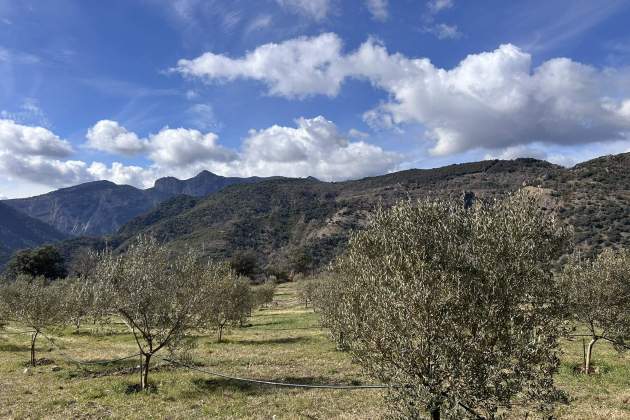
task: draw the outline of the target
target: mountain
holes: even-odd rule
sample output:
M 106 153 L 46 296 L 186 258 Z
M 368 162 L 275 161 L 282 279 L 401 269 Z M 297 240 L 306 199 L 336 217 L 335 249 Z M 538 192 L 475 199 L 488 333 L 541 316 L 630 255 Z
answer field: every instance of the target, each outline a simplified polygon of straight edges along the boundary
M 187 180 L 179 180 L 171 177 L 158 179 L 153 187 L 145 190 L 126 185 L 119 185 L 106 181 L 91 182 L 57 190 L 43 195 L 28 198 L 5 200 L 4 203 L 23 213 L 46 223 L 66 234 L 75 236 L 86 235 L 104 235 L 114 233 L 124 224 L 133 218 L 150 210 L 160 203 L 176 195 L 185 194 L 197 197 L 201 197 L 220 190 L 226 186 L 235 184 L 259 182 L 265 178 L 226 178 L 204 171 L 195 177 Z
M 254 250 L 263 264 L 273 267 L 286 268 L 295 253 L 306 254 L 315 266 L 323 266 L 342 250 L 347 241 L 349 232 L 364 225 L 370 212 L 378 205 L 388 206 L 401 199 L 432 196 L 447 197 L 460 197 L 464 191 L 472 191 L 481 199 L 518 189 L 525 185 L 539 185 L 546 179 L 555 179 L 566 172 L 564 168 L 545 162 L 532 159 L 519 159 L 512 161 L 488 161 L 455 165 L 435 169 L 406 171 L 354 181 L 330 183 L 313 179 L 277 179 L 251 184 L 233 185 L 206 197 L 194 200 L 178 197 L 163 203 L 150 212 L 127 223 L 112 240 L 122 248 L 128 240 L 141 233 L 154 235 L 177 250 L 190 246 L 203 250 L 207 256 L 224 259 L 239 250 Z
M 260 182 L 266 178 L 252 177 L 248 178 L 230 177 L 223 177 L 212 173 L 208 171 L 203 171 L 195 177 L 187 180 L 182 180 L 172 177 L 166 177 L 157 180 L 153 188 L 146 191 L 151 191 L 163 193 L 171 196 L 180 195 L 187 195 L 197 197 L 202 197 L 218 191 L 227 186 L 237 184 Z
M 177 250 L 190 246 L 202 249 L 210 257 L 225 258 L 240 250 L 253 250 L 264 266 L 286 268 L 295 253 L 305 253 L 315 266 L 323 266 L 344 248 L 350 231 L 365 225 L 370 211 L 380 205 L 387 207 L 400 199 L 429 197 L 460 198 L 465 191 L 473 192 L 477 199 L 482 200 L 522 188 L 532 189 L 542 195 L 544 206 L 555 209 L 561 218 L 574 226 L 576 245 L 587 255 L 607 247 L 630 247 L 630 153 L 600 158 L 567 168 L 534 159 L 498 160 L 452 165 L 441 168 L 422 170 L 415 169 L 353 181 L 330 183 L 313 179 L 277 179 L 251 184 L 230 186 L 216 193 L 200 199 L 177 197 L 163 203 L 150 212 L 127 223 L 112 239 L 121 249 L 134 236 L 141 233 L 154 235 Z
M 102 248 L 106 246 L 123 250 L 137 234 L 151 234 L 178 251 L 190 246 L 202 250 L 209 257 L 226 259 L 241 249 L 256 252 L 262 265 L 274 270 L 287 271 L 296 255 L 304 256 L 316 267 L 321 267 L 343 250 L 351 230 L 364 227 L 372 210 L 378 206 L 389 206 L 399 200 L 409 198 L 436 197 L 461 199 L 464 192 L 473 192 L 479 201 L 522 188 L 534 190 L 543 196 L 543 205 L 558 212 L 559 216 L 574 227 L 576 244 L 587 255 L 607 247 L 630 247 L 630 153 L 599 158 L 568 168 L 535 159 L 495 160 L 452 165 L 434 169 L 414 169 L 347 182 L 323 182 L 314 178 L 298 179 L 284 178 L 260 179 L 253 183 L 243 182 L 226 186 L 212 194 L 201 197 L 179 195 L 168 198 L 152 209 L 128 221 L 114 234 L 106 237 L 74 238 L 62 242 L 59 246 L 65 256 L 71 256 L 80 248 Z M 178 187 L 161 193 L 172 194 L 182 191 Z
M 30 217 L 19 212 L 7 205 L 0 202 L 0 266 L 4 264 L 16 250 L 33 247 L 46 243 L 59 241 L 67 238 L 67 235 L 63 234 L 52 227 L 36 219 Z

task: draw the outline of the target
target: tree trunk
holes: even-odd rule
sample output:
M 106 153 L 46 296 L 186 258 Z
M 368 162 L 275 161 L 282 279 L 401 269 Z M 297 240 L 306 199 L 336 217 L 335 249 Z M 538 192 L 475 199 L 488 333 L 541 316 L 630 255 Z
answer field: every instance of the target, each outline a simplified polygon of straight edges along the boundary
M 585 370 L 586 375 L 590 374 L 590 366 L 592 358 L 592 350 L 594 345 L 598 339 L 599 338 L 592 338 L 592 339 L 589 343 L 586 355 Z
M 222 335 L 223 329 L 223 325 L 219 325 L 218 334 L 218 343 L 221 343 L 222 341 Z
M 149 365 L 151 357 L 151 355 L 149 354 L 145 354 L 144 357 L 144 362 L 141 366 L 141 390 L 146 390 L 148 387 L 148 383 Z
M 440 409 L 439 407 L 435 407 L 430 410 L 431 420 L 440 420 Z
M 35 345 L 37 336 L 40 332 L 36 331 L 32 334 L 30 352 L 30 362 L 31 366 L 35 366 L 36 365 L 35 352 Z

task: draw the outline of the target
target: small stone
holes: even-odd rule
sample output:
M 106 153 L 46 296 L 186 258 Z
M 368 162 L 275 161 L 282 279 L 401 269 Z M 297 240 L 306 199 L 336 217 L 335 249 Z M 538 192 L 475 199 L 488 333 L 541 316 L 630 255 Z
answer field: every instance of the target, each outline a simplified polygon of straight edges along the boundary
M 28 375 L 30 375 L 32 373 L 30 367 L 29 369 L 28 367 L 24 369 L 23 374 Z
M 61 367 L 57 366 L 53 366 L 51 369 L 51 371 L 56 372 L 61 371 L 62 369 Z

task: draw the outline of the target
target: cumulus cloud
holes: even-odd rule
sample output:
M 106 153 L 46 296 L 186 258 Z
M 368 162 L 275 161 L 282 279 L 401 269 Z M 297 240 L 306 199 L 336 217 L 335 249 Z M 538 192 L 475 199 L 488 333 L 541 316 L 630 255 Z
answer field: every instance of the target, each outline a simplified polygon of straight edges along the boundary
M 128 130 L 121 126 L 116 121 L 106 120 L 101 120 L 88 130 L 86 137 L 88 141 L 87 144 L 90 148 L 110 153 L 126 155 L 132 155 L 141 153 L 145 151 L 147 147 L 147 141 L 139 138 L 135 133 L 127 131 Z
M 135 133 L 128 130 L 115 121 L 103 120 L 96 123 L 93 127 L 89 128 L 86 136 L 88 147 L 114 154 L 127 155 L 146 153 L 153 162 L 162 167 L 177 168 L 201 162 L 213 161 L 222 162 L 236 159 L 236 154 L 218 144 L 216 134 L 210 132 L 205 134 L 195 129 L 175 128 L 177 129 L 165 128 L 147 138 L 141 138 Z
M 330 0 L 276 0 L 280 6 L 288 10 L 302 15 L 317 21 L 320 21 L 326 18 L 330 10 Z
M 373 175 L 393 170 L 403 160 L 399 154 L 386 151 L 379 147 L 366 142 L 367 135 L 356 130 L 352 134 L 361 141 L 350 141 L 340 133 L 334 123 L 320 116 L 311 119 L 297 118 L 295 128 L 275 125 L 261 130 L 250 130 L 239 151 L 220 146 L 217 134 L 201 132 L 193 129 L 164 129 L 147 139 L 148 157 L 153 163 L 146 169 L 132 167 L 117 168 L 114 163 L 112 168 L 92 169 L 91 174 L 99 173 L 106 179 L 125 179 L 125 182 L 137 185 L 159 176 L 174 175 L 181 177 L 190 177 L 205 169 L 224 175 L 237 176 L 272 176 L 277 175 L 293 177 L 313 176 L 326 180 L 339 180 Z
M 109 167 L 102 163 L 95 162 L 91 164 L 78 160 L 68 159 L 74 152 L 69 142 L 60 138 L 48 129 L 42 127 L 21 125 L 11 120 L 0 120 L 0 174 L 9 177 L 51 187 L 62 187 L 95 180 L 106 179 L 119 183 L 125 183 L 145 187 L 150 177 L 143 168 L 126 166 L 119 163 L 114 163 Z
M 217 142 L 218 138 L 216 134 L 212 133 L 204 134 L 197 130 L 180 128 L 172 129 L 162 129 L 158 134 L 151 136 L 149 141 L 150 145 L 150 150 L 149 157 L 157 164 L 164 167 L 180 167 L 208 161 L 219 162 L 227 162 L 236 159 L 236 154 L 232 151 L 221 146 Z
M 34 127 L 18 124 L 12 120 L 4 119 L 0 119 L 0 153 L 19 156 L 22 155 L 28 155 L 54 157 L 62 157 L 69 156 L 73 151 L 72 147 L 67 141 L 63 140 L 47 129 L 42 127 Z
M 320 116 L 310 119 L 302 118 L 296 119 L 296 127 L 273 126 L 262 130 L 252 130 L 245 141 L 240 159 L 233 171 L 241 175 L 257 175 L 262 176 L 281 175 L 293 177 L 313 176 L 323 180 L 334 180 L 351 179 L 384 173 L 392 170 L 403 160 L 399 154 L 386 151 L 379 147 L 362 141 L 351 142 L 339 133 L 335 124 Z
M 201 77 L 209 81 L 231 81 L 239 78 L 259 80 L 268 85 L 270 95 L 293 97 L 301 97 L 321 93 L 331 96 L 337 95 L 343 77 L 335 66 L 339 64 L 342 42 L 335 34 L 326 33 L 315 37 L 300 37 L 277 44 L 273 43 L 265 44 L 248 53 L 243 58 L 232 58 L 219 54 L 208 52 L 192 60 L 180 59 L 175 71 L 190 77 Z
M 389 53 L 384 45 L 375 39 L 369 39 L 355 51 L 342 54 L 342 42 L 334 33 L 310 38 L 302 37 L 276 44 L 265 44 L 239 58 L 207 53 L 197 59 L 180 61 L 177 70 L 189 76 L 201 77 L 209 81 L 242 78 L 259 80 L 267 85 L 270 94 L 292 98 L 318 94 L 332 96 L 338 93 L 345 78 L 367 79 L 375 87 L 389 94 L 390 100 L 365 113 L 364 117 L 373 127 L 395 127 L 405 123 L 420 123 L 425 129 L 427 139 L 432 142 L 431 152 L 435 155 L 448 155 L 474 149 L 492 150 L 535 142 L 550 144 L 578 144 L 625 139 L 630 131 L 630 72 L 626 69 L 600 69 L 564 58 L 551 59 L 534 68 L 531 55 L 510 44 L 502 45 L 493 51 L 469 55 L 452 69 L 437 68 L 428 58 L 412 58 L 396 53 Z
M 389 15 L 388 12 L 388 0 L 366 0 L 366 5 L 373 19 L 379 21 L 386 21 Z

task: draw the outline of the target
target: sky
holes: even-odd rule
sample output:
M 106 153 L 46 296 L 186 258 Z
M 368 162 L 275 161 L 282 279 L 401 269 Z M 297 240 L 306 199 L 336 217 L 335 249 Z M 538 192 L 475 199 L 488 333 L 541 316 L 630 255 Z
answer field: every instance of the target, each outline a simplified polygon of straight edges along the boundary
M 0 0 L 0 198 L 32 196 L 75 184 L 103 179 L 147 189 L 161 176 L 191 177 L 205 169 L 224 176 L 313 176 L 326 182 L 353 179 L 411 168 L 428 168 L 483 159 L 532 157 L 567 166 L 602 155 L 630 151 L 630 1 L 597 0 L 507 1 L 421 0 L 123 0 Z

